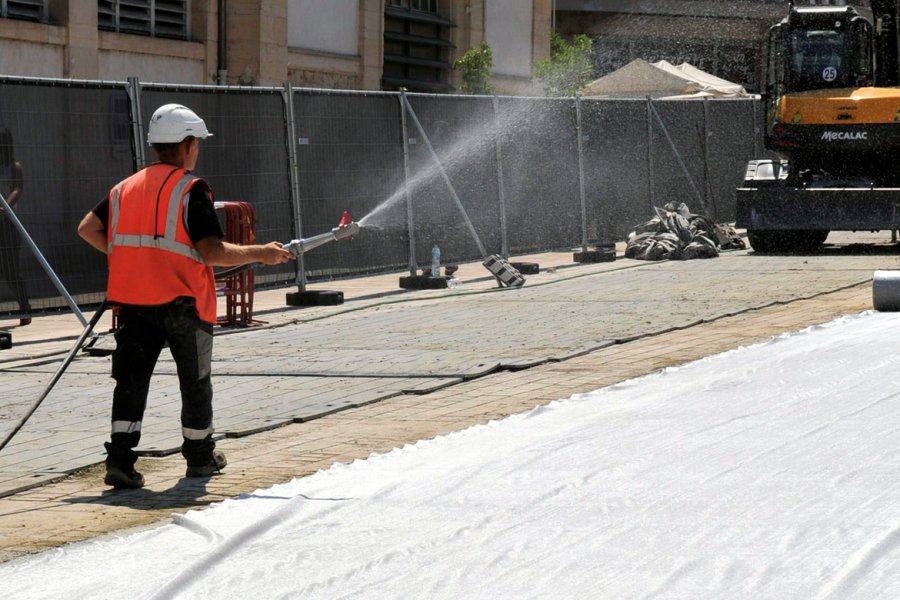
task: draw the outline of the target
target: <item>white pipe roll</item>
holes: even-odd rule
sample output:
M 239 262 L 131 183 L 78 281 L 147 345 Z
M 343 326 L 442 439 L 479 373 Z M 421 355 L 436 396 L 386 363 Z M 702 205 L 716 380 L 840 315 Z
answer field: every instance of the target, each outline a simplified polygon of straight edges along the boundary
M 873 306 L 875 310 L 885 312 L 891 312 L 900 311 L 900 270 L 879 270 L 874 273 L 872 290 L 873 302 Z

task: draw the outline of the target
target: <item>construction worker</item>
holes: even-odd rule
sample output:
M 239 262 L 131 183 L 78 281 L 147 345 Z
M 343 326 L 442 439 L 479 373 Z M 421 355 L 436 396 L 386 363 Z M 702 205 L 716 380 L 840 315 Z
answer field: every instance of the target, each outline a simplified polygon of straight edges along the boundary
M 118 488 L 141 488 L 145 478 L 134 467 L 151 377 L 161 349 L 167 343 L 176 363 L 182 399 L 182 453 L 187 463 L 186 477 L 207 477 L 219 472 L 227 463 L 213 440 L 211 368 L 213 325 L 216 320 L 216 290 L 212 266 L 232 267 L 255 262 L 271 265 L 284 263 L 294 257 L 278 243 L 242 246 L 226 243 L 213 206 L 211 189 L 204 180 L 191 174 L 198 160 L 200 141 L 211 136 L 204 121 L 188 107 L 170 103 L 155 110 L 148 127 L 148 140 L 159 161 L 123 180 L 83 219 L 78 228 L 79 235 L 92 246 L 108 256 L 107 300 L 119 308 L 115 350 L 112 357 L 112 375 L 116 382 L 113 399 L 111 437 L 105 445 L 107 451 L 105 484 Z

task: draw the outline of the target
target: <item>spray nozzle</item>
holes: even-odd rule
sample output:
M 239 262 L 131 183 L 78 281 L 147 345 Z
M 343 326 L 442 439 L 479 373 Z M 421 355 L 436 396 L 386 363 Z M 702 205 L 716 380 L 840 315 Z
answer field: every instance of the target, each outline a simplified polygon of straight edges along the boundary
M 342 217 L 338 225 L 329 232 L 306 238 L 292 241 L 283 245 L 283 248 L 292 252 L 297 257 L 314 248 L 331 241 L 347 238 L 357 234 L 360 228 L 358 223 L 353 222 L 352 218 L 348 211 L 343 211 Z

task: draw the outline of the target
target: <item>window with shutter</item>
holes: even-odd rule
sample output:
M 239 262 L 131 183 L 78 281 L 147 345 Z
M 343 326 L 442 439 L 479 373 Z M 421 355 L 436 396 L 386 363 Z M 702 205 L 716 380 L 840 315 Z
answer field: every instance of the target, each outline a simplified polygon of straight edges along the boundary
M 48 15 L 47 0 L 0 0 L 0 17 L 46 23 L 48 19 Z
M 123 33 L 184 40 L 190 39 L 190 0 L 98 0 L 98 29 Z
M 411 91 L 446 92 L 455 90 L 448 80 L 451 67 L 449 60 L 450 51 L 454 46 L 449 39 L 449 30 L 455 23 L 439 14 L 440 4 L 438 0 L 386 0 L 384 11 L 384 45 L 382 87 L 387 90 L 405 88 Z
M 439 0 L 386 0 L 386 6 L 395 7 L 410 10 L 439 14 Z

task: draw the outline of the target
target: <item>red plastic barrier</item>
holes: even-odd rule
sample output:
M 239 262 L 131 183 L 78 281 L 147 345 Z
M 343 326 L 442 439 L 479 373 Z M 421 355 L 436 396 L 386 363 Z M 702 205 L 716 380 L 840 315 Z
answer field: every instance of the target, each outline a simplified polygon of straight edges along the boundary
M 225 314 L 218 317 L 217 324 L 225 326 L 248 327 L 264 323 L 253 319 L 253 300 L 255 285 L 255 272 L 252 268 L 233 275 L 216 279 L 217 284 L 223 284 L 218 290 L 219 295 L 224 295 L 226 299 Z M 255 244 L 255 211 L 248 202 L 217 202 L 215 207 L 225 209 L 226 223 L 225 240 L 231 243 L 241 245 Z

